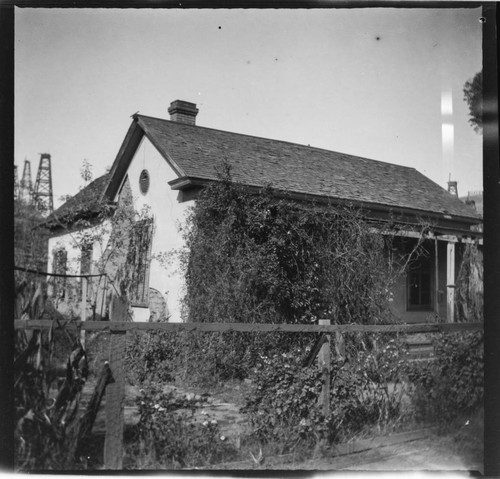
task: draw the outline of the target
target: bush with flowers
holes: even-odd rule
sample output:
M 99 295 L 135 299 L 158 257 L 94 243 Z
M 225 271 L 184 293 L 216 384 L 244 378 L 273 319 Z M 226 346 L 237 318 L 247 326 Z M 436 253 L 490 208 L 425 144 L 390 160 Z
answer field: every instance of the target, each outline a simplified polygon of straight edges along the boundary
M 125 467 L 129 469 L 173 469 L 199 467 L 225 461 L 235 456 L 236 452 L 234 447 L 221 432 L 217 421 L 208 417 L 202 423 L 193 421 L 193 415 L 194 399 L 176 396 L 172 391 L 166 393 L 157 385 L 152 384 L 140 390 L 140 394 L 136 400 L 141 418 L 136 426 L 135 437 L 128 449 Z
M 375 347 L 373 342 L 364 348 L 360 346 L 364 342 L 359 338 L 351 338 L 351 349 L 357 344 L 357 351 L 352 351 L 347 361 L 333 355 L 331 366 L 330 415 L 326 418 L 318 406 L 322 385 L 321 373 L 316 367 L 304 368 L 301 363 L 308 349 L 293 348 L 289 352 L 266 356 L 262 354 L 252 376 L 256 387 L 244 409 L 249 415 L 254 435 L 261 441 L 280 445 L 280 453 L 289 450 L 299 443 L 308 446 L 324 441 L 332 443 L 348 439 L 366 429 L 375 426 L 379 428 L 396 425 L 406 415 L 401 400 L 404 389 L 395 385 L 402 384 L 402 367 L 405 349 L 393 338 Z

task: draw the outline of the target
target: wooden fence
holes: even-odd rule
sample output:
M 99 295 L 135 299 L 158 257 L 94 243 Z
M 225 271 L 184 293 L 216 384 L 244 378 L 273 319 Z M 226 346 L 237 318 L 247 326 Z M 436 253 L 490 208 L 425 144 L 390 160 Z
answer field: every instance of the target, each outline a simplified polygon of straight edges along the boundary
M 330 324 L 330 320 L 320 320 L 318 325 L 230 323 L 151 323 L 108 321 L 59 321 L 58 328 L 65 328 L 69 330 L 81 331 L 84 337 L 85 331 L 102 331 L 110 333 L 109 367 L 113 378 L 106 388 L 106 426 L 104 456 L 104 465 L 106 469 L 118 470 L 122 468 L 123 449 L 124 407 L 124 366 L 126 339 L 127 332 L 136 330 L 147 331 L 162 331 L 177 332 L 181 331 L 216 332 L 232 331 L 245 332 L 272 332 L 277 331 L 293 333 L 316 333 L 333 334 L 357 332 L 386 333 L 426 333 L 470 331 L 483 329 L 483 323 L 436 323 L 373 325 L 349 324 L 344 325 Z M 330 341 L 322 345 L 318 358 L 324 379 L 321 404 L 325 413 L 329 409 L 328 393 L 330 388 L 329 379 L 329 367 Z M 50 320 L 14 320 L 15 329 L 54 329 L 54 322 Z

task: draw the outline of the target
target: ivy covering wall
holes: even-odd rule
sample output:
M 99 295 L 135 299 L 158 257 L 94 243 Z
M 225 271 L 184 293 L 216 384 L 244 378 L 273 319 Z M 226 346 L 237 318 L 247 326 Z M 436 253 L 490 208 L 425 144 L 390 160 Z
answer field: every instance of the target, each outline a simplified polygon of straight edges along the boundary
M 188 219 L 184 264 L 186 271 L 187 290 L 184 313 L 187 320 L 203 322 L 226 322 L 313 323 L 319 318 L 333 318 L 336 323 L 376 323 L 390 320 L 389 305 L 392 285 L 397 277 L 392 256 L 391 237 L 376 233 L 373 224 L 364 219 L 363 212 L 348 206 L 336 207 L 330 205 L 296 202 L 289 199 L 277 199 L 269 187 L 256 194 L 231 181 L 230 171 L 221 173 L 220 181 L 212 183 L 203 190 Z

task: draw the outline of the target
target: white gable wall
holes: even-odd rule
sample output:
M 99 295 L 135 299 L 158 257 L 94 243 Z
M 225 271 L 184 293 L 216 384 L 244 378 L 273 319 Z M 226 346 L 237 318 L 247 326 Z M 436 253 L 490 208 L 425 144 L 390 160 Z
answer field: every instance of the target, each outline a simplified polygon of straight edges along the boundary
M 179 261 L 174 256 L 174 261 L 166 267 L 156 258 L 158 254 L 168 253 L 183 247 L 183 241 L 182 234 L 179 230 L 179 225 L 184 223 L 187 209 L 193 202 L 178 203 L 178 192 L 171 190 L 168 182 L 177 178 L 177 175 L 148 139 L 144 137 L 133 158 L 127 171 L 127 175 L 133 196 L 135 210 L 140 212 L 144 207 L 148 208 L 154 219 L 154 232 L 152 246 L 152 259 L 150 267 L 149 286 L 159 291 L 166 301 L 169 315 L 169 321 L 176 322 L 181 321 L 181 302 L 185 289 L 184 277 L 179 270 Z M 150 180 L 149 190 L 145 195 L 141 193 L 139 183 L 140 174 L 145 169 L 149 172 Z M 134 307 L 134 321 L 148 321 L 150 314 L 149 308 L 142 308 Z

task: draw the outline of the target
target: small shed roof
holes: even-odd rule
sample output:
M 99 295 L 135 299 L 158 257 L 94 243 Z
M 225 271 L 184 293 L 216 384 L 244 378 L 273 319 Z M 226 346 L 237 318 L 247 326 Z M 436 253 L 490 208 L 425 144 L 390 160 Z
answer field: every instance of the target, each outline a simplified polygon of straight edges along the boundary
M 71 197 L 50 215 L 46 219 L 44 223 L 48 225 L 54 224 L 58 221 L 67 221 L 71 216 L 71 219 L 76 218 L 82 215 L 97 214 L 102 211 L 104 197 L 104 193 L 109 182 L 110 174 L 106 173 L 92 181 L 75 195 Z

